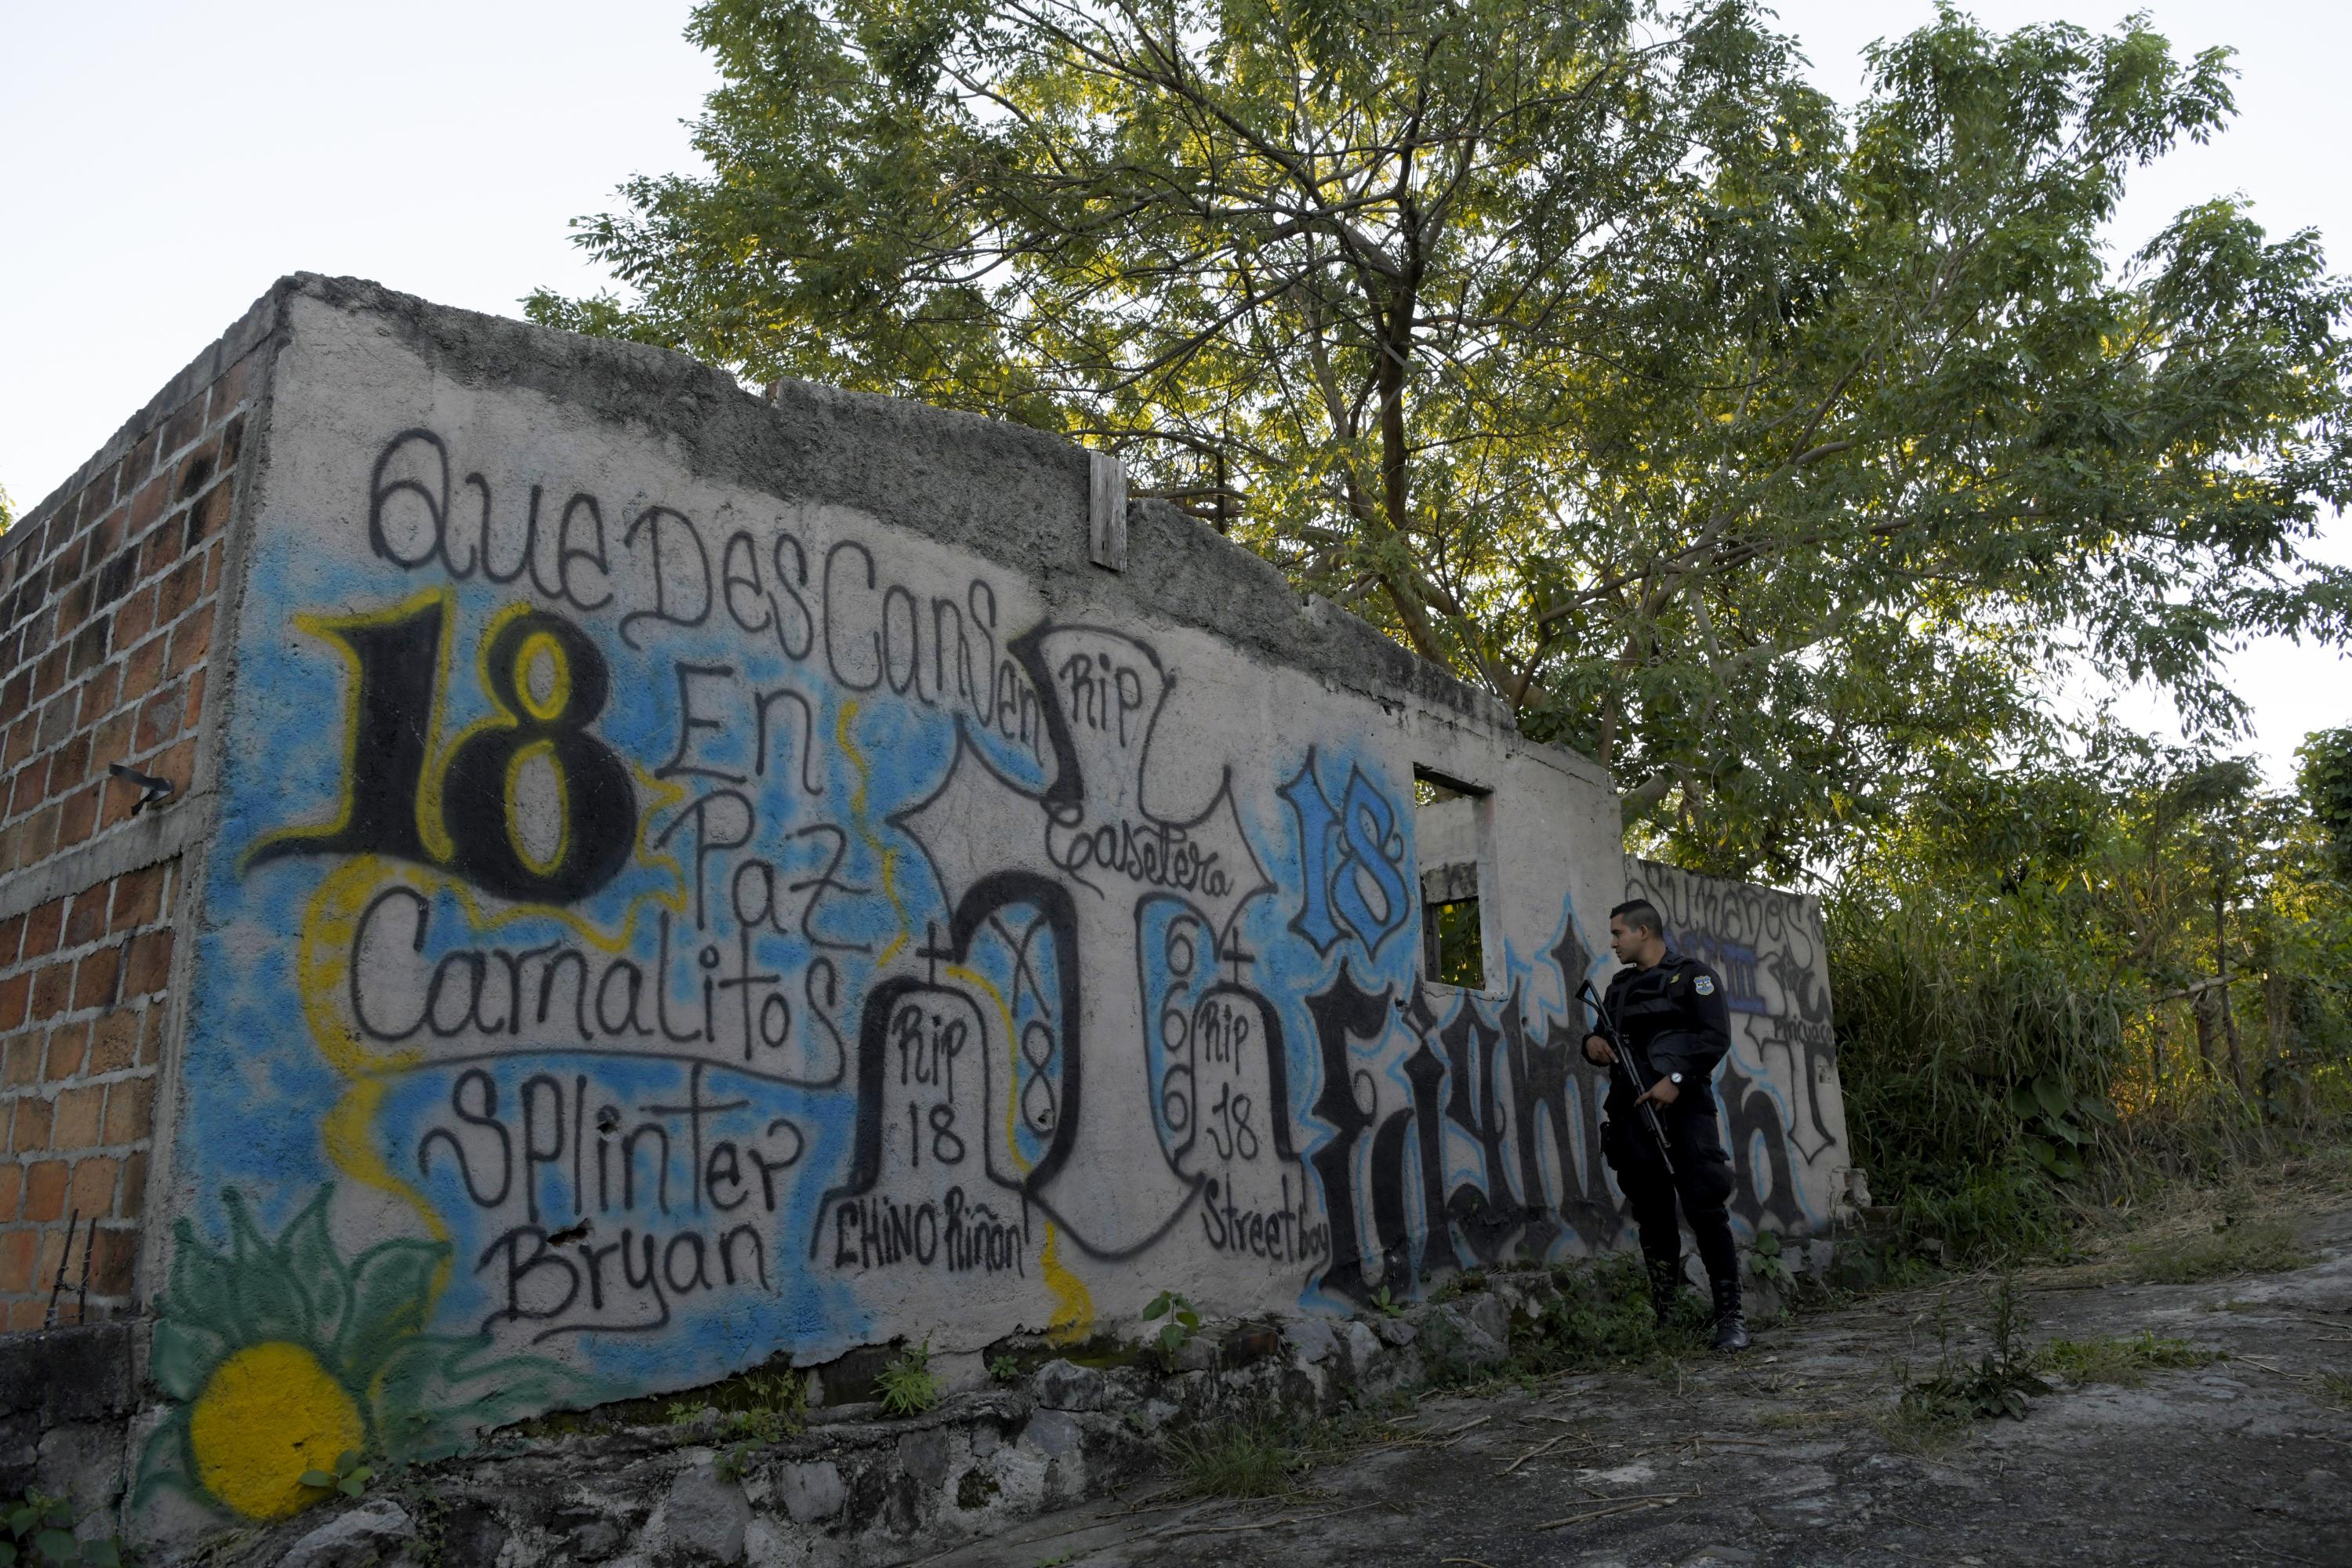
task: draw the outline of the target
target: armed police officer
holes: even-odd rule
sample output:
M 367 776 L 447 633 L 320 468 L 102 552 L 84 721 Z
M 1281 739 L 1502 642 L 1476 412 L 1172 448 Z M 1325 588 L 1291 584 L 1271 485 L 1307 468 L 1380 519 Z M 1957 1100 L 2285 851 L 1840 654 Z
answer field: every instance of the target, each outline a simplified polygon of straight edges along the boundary
M 1647 900 L 1634 899 L 1611 910 L 1611 946 L 1624 967 L 1612 977 L 1601 1003 L 1607 1018 L 1583 1043 L 1591 1062 L 1614 1068 L 1619 1057 L 1605 1031 L 1612 1027 L 1625 1049 L 1627 1071 L 1612 1070 L 1602 1132 L 1602 1151 L 1624 1192 L 1636 1222 L 1658 1321 L 1663 1325 L 1683 1277 L 1677 1197 L 1711 1283 L 1715 1315 L 1714 1349 L 1726 1352 L 1748 1348 L 1738 1261 L 1726 1205 L 1735 1184 L 1721 1136 L 1710 1079 L 1729 1047 L 1727 1007 L 1720 979 L 1708 967 L 1675 951 L 1665 941 L 1659 911 Z M 1654 1110 L 1667 1148 L 1662 1152 L 1643 1108 Z

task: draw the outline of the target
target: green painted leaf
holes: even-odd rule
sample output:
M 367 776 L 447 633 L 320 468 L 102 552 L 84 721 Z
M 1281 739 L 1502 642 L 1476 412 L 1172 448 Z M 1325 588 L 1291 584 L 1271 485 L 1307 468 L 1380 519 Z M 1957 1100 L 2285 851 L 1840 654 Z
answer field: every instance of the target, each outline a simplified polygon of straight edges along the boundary
M 208 1501 L 188 1478 L 188 1406 L 184 1404 L 172 1407 L 170 1415 L 150 1434 L 142 1447 L 131 1500 L 134 1506 L 142 1507 L 160 1492 L 169 1490 L 199 1501 Z
M 421 1331 L 427 1321 L 434 1273 L 449 1253 L 446 1244 L 399 1238 L 371 1247 L 354 1261 L 352 1298 L 339 1352 L 344 1372 L 353 1384 L 368 1384 L 401 1342 Z
M 411 1463 L 443 1457 L 464 1447 L 476 1432 L 562 1405 L 580 1406 L 607 1396 L 600 1384 L 562 1364 L 542 1357 L 512 1354 L 494 1343 L 472 1336 L 417 1335 L 394 1343 L 380 1372 L 376 1435 L 383 1450 Z
M 228 1289 L 233 1310 L 248 1342 L 282 1339 L 299 1343 L 315 1342 L 309 1297 L 289 1265 L 282 1251 L 260 1234 L 245 1196 L 234 1188 L 226 1188 L 221 1200 L 231 1222 Z
M 235 1345 L 249 1342 L 236 1315 L 229 1259 L 197 1237 L 192 1222 L 184 1217 L 173 1226 L 173 1254 L 165 1292 L 158 1306 L 159 1314 L 213 1330 Z
M 352 1300 L 352 1277 L 337 1251 L 329 1226 L 329 1212 L 334 1188 L 327 1184 L 281 1233 L 279 1247 L 289 1275 L 307 1298 L 311 1329 L 320 1345 L 335 1342 Z
M 170 1316 L 158 1321 L 152 1335 L 148 1375 L 167 1395 L 185 1403 L 197 1397 L 210 1373 L 228 1353 L 229 1344 L 213 1330 Z

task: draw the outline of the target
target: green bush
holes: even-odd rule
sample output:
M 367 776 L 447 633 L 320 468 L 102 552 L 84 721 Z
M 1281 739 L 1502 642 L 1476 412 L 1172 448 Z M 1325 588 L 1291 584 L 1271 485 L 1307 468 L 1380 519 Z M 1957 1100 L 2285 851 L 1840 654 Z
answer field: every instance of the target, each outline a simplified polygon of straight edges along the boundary
M 24 1564 L 24 1568 L 117 1568 L 129 1558 L 118 1539 L 81 1540 L 74 1535 L 74 1515 L 69 1500 L 32 1491 L 0 1506 L 0 1568 Z

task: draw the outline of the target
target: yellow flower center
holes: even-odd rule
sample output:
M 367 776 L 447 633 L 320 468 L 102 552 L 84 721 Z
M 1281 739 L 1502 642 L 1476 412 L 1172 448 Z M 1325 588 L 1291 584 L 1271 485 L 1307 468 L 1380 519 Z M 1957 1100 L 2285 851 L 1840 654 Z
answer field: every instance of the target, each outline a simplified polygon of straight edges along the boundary
M 306 1470 L 331 1471 L 340 1454 L 363 1447 L 362 1419 L 353 1401 L 309 1349 L 286 1342 L 269 1342 L 241 1350 L 216 1367 L 191 1410 L 191 1440 L 199 1478 L 214 1497 L 247 1518 L 268 1519 L 289 1515 L 320 1495 L 300 1483 Z

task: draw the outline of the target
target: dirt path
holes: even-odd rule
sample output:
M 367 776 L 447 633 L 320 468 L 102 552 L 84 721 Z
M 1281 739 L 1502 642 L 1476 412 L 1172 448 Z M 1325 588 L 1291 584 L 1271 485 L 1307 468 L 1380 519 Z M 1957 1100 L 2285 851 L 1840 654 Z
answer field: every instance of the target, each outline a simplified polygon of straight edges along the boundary
M 2107 1342 L 2148 1332 L 2227 1356 L 2203 1367 L 2147 1370 L 2139 1386 L 2062 1383 L 2019 1420 L 1978 1420 L 1944 1433 L 1891 1418 L 1904 1365 L 1916 1380 L 1937 1366 L 1939 1311 L 1955 1357 L 1973 1361 L 1985 1348 L 1986 1291 L 1971 1281 L 1895 1294 L 1765 1333 L 1748 1358 L 1566 1378 L 1482 1395 L 1429 1395 L 1388 1428 L 1395 1441 L 1315 1468 L 1304 1493 L 1276 1501 L 1113 1502 L 1035 1519 L 985 1544 L 931 1560 L 927 1568 L 1037 1568 L 1037 1564 L 1518 1564 L 2144 1563 L 2352 1563 L 2352 1208 L 2340 1198 L 2297 1226 L 2308 1267 L 2184 1285 L 2089 1284 L 2083 1270 L 2052 1270 L 2023 1279 L 2031 1342 Z

